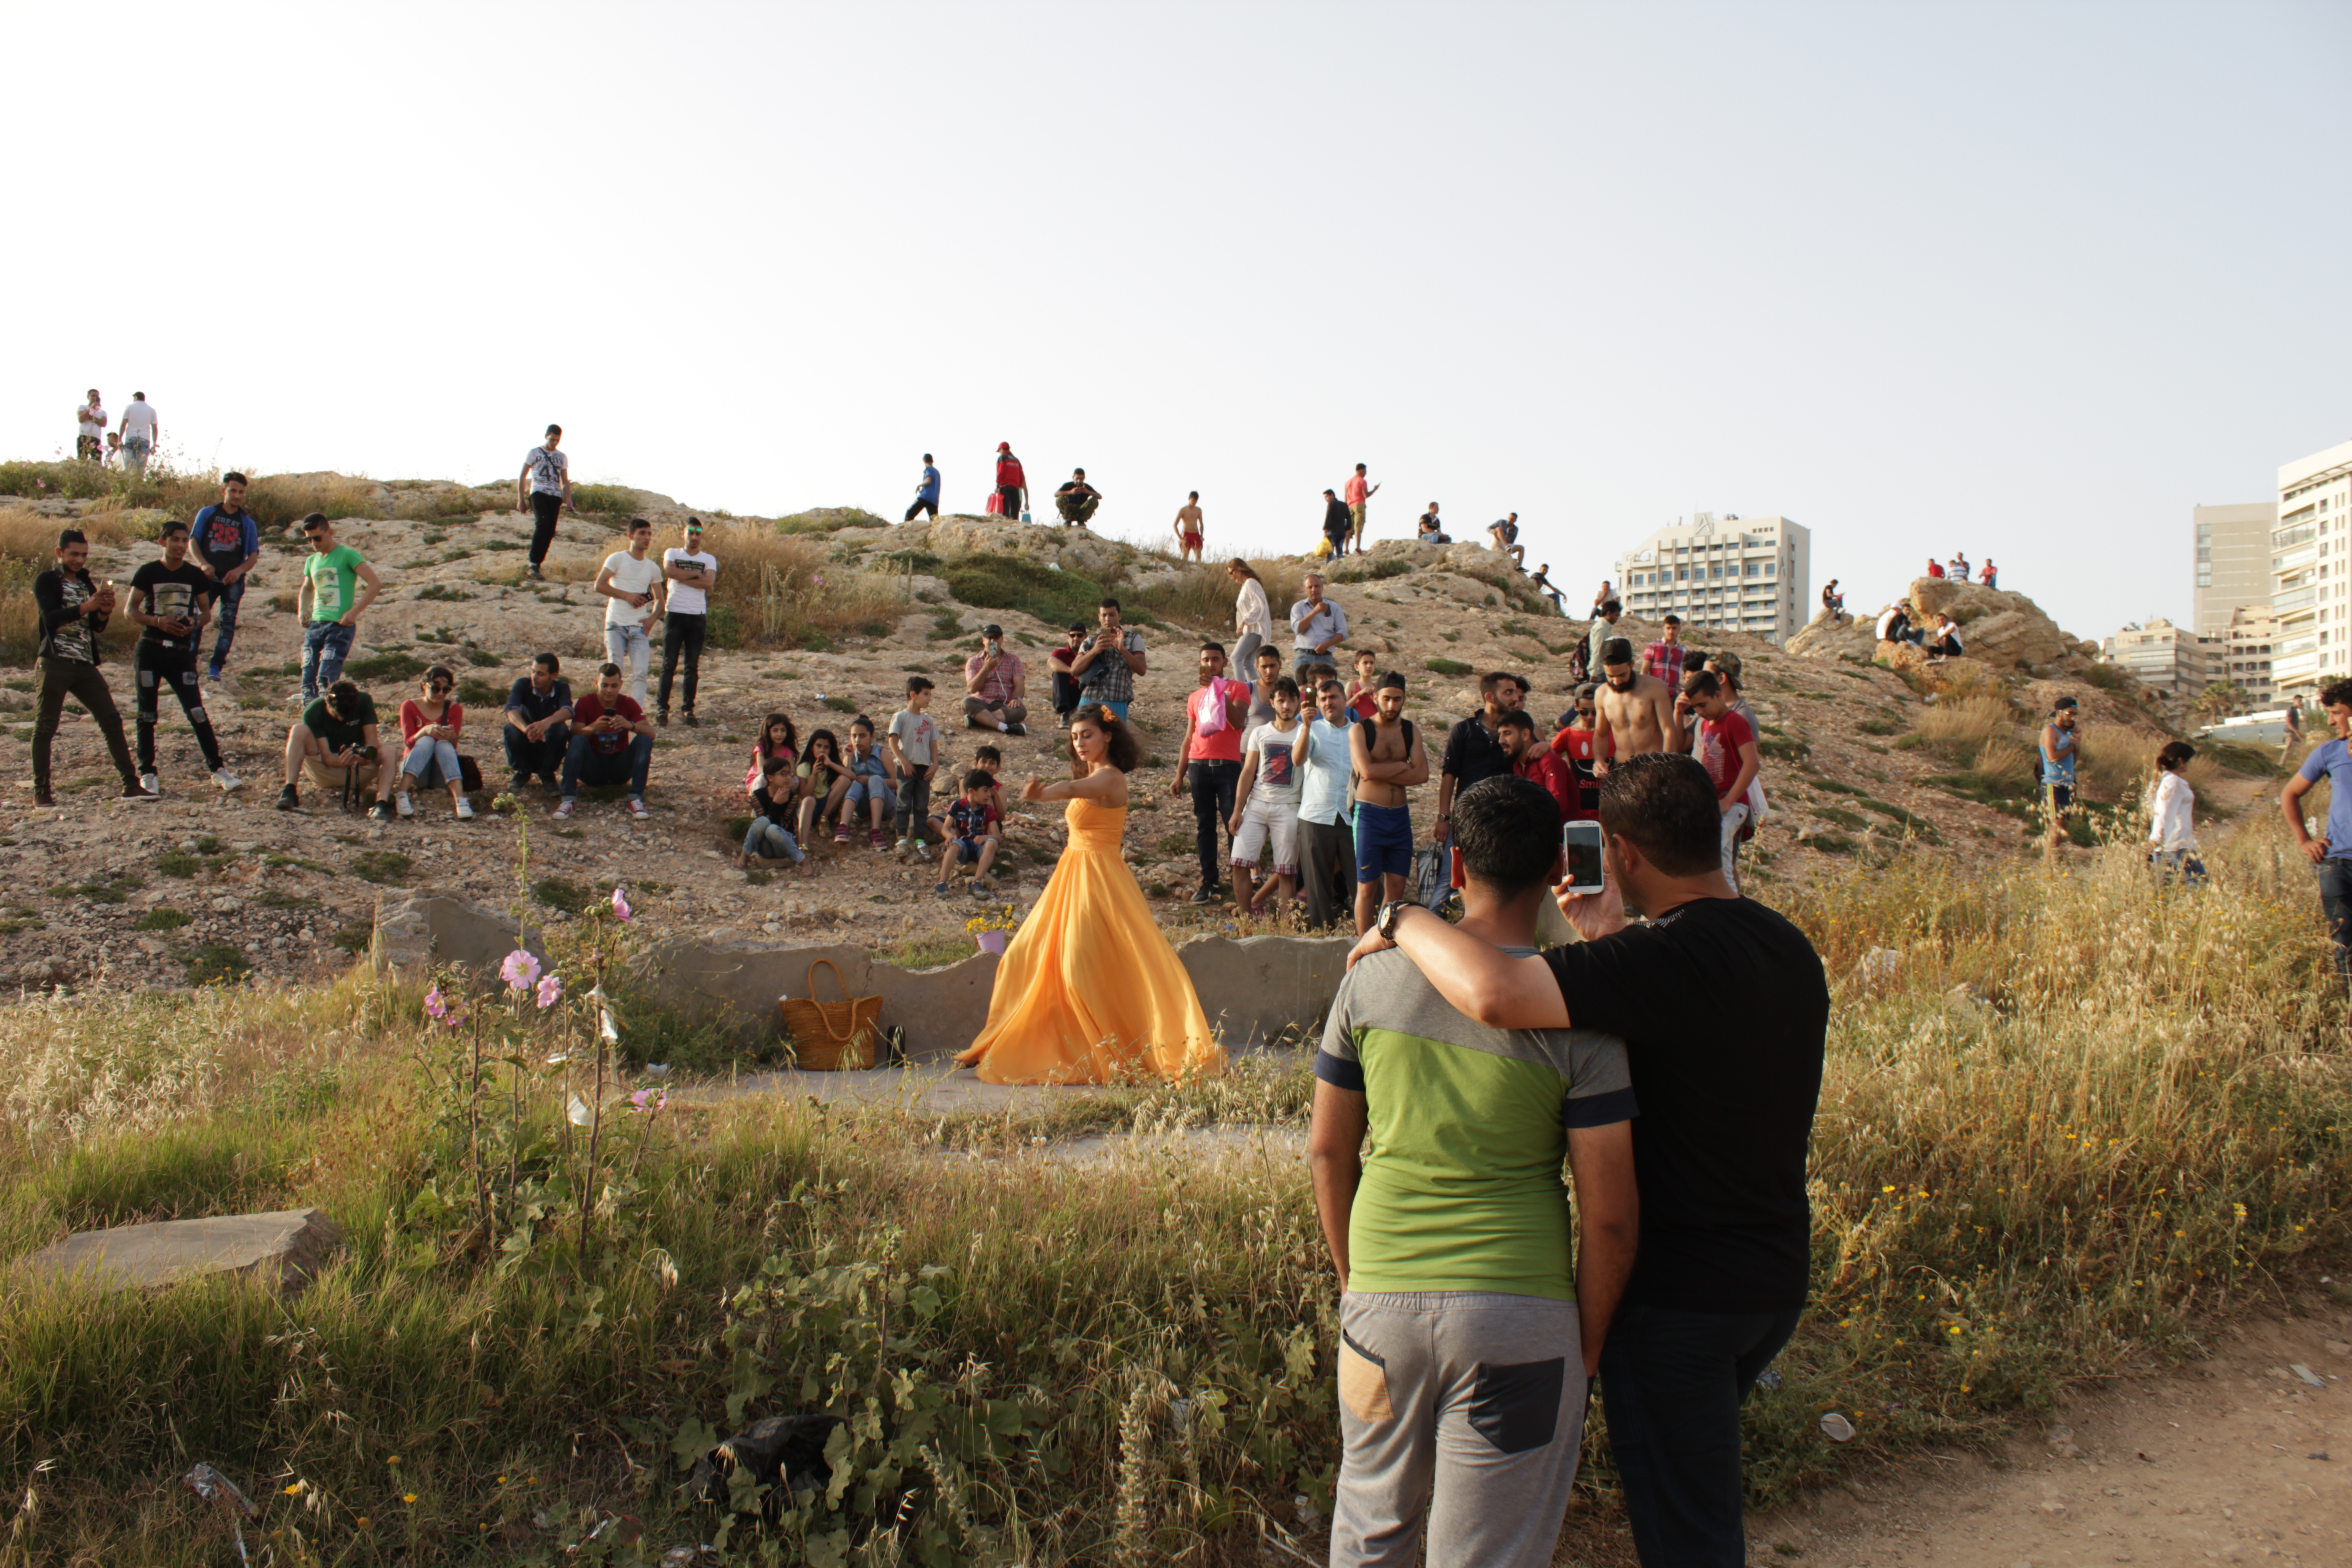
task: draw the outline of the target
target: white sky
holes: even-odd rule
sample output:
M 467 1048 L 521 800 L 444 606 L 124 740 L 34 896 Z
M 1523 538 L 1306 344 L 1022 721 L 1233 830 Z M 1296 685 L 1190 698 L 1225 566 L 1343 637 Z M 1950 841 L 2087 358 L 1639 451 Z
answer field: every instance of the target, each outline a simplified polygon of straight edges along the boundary
M 70 410 L 93 381 L 117 410 L 136 384 L 198 461 L 402 477 L 509 478 L 548 420 L 564 423 L 576 472 L 746 512 L 855 503 L 896 516 L 932 450 L 954 508 L 978 510 L 994 443 L 1011 439 L 1041 492 L 1080 463 L 1108 496 L 1100 527 L 1159 534 L 1190 488 L 1202 491 L 1213 553 L 1310 544 L 1324 488 L 1370 464 L 1376 537 L 1400 534 L 1432 497 L 1463 538 L 1509 509 L 1579 605 L 1618 551 L 1692 510 L 1788 515 L 1814 530 L 1813 575 L 1874 606 L 1936 553 L 1988 554 L 2080 636 L 2189 607 L 2189 507 L 2271 497 L 2276 465 L 2351 437 L 2352 5 L 2325 4 L 1133 5 L 8 5 L 0 19 L 12 79 L 0 110 L 16 199 L 4 272 L 16 304 L 0 395 L 0 454 L 45 457 L 71 443 Z

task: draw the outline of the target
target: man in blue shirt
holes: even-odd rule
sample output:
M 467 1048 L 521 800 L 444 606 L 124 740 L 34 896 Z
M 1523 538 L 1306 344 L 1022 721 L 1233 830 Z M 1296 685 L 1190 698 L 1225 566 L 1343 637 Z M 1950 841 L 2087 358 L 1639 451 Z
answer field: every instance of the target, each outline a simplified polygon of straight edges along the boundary
M 257 524 L 242 505 L 247 485 L 246 475 L 233 471 L 224 474 L 221 502 L 200 510 L 190 529 L 194 563 L 222 584 L 216 602 L 216 634 L 208 666 L 207 679 L 220 681 L 233 641 L 247 579 L 260 553 Z
M 2320 700 L 2332 737 L 2314 749 L 2281 795 L 2281 805 L 2290 833 L 2306 858 L 2316 867 L 2323 915 L 2335 945 L 2337 972 L 2352 981 L 2352 680 L 2338 680 L 2321 690 Z M 2300 802 L 2324 773 L 2330 782 L 2330 801 L 2325 837 L 2312 838 L 2307 829 Z
M 931 520 L 937 521 L 941 478 L 933 464 L 933 455 L 926 453 L 923 458 L 924 468 L 915 500 L 905 514 L 904 522 L 912 522 L 919 513 L 928 513 Z

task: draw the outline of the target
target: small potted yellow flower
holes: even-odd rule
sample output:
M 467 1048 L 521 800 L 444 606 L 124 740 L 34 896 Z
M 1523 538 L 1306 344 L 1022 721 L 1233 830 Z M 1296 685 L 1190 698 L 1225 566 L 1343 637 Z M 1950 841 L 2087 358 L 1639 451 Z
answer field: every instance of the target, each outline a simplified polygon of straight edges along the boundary
M 1019 916 L 1014 907 L 1007 903 L 992 912 L 984 912 L 966 921 L 966 930 L 973 935 L 981 951 L 1000 954 L 1005 952 L 1012 933 L 1018 929 Z

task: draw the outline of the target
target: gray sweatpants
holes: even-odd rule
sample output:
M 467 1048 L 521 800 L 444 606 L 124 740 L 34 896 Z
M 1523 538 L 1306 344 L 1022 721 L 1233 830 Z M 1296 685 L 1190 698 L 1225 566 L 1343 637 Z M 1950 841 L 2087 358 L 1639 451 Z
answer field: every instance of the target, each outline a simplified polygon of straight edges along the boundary
M 1553 1558 L 1579 1459 L 1586 1392 L 1575 1303 L 1496 1292 L 1349 1293 L 1341 1300 L 1339 1380 L 1344 1453 L 1336 1491 L 1330 1556 L 1333 1568 L 1379 1564 L 1410 1568 L 1420 1562 L 1425 1512 L 1428 1568 L 1546 1568 Z

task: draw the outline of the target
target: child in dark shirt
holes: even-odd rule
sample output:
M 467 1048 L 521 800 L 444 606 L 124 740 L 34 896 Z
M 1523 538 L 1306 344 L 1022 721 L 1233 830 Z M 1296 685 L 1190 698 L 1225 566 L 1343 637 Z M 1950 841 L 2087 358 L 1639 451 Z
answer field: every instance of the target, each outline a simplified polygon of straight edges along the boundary
M 993 891 L 994 884 L 988 874 L 998 849 L 998 839 L 991 830 L 1001 818 L 991 800 L 993 780 L 985 771 L 975 767 L 963 776 L 961 798 L 948 807 L 944 821 L 949 837 L 943 852 L 935 894 L 946 895 L 950 891 L 950 878 L 956 865 L 977 863 L 971 887 L 974 892 Z
M 789 756 L 771 755 L 763 761 L 761 783 L 751 792 L 751 816 L 736 864 L 739 868 L 751 867 L 757 858 L 791 858 L 803 876 L 814 874 L 814 867 L 792 829 L 801 787 Z
M 1002 841 L 1007 819 L 1007 810 L 1002 784 L 999 779 L 1003 764 L 1003 753 L 995 745 L 982 745 L 975 749 L 974 770 L 986 773 L 990 779 L 990 804 L 997 816 L 986 836 Z

